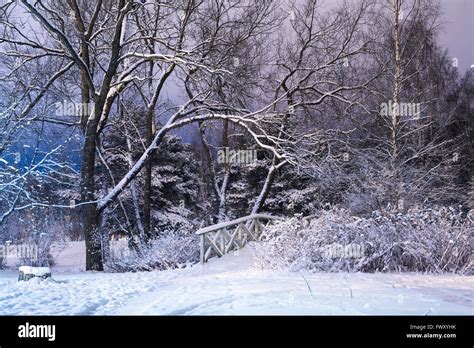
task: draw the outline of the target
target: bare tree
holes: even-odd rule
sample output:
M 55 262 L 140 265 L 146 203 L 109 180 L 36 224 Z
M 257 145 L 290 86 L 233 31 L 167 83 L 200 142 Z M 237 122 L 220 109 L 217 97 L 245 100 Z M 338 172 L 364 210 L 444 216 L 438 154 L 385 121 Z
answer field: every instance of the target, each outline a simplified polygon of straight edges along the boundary
M 449 58 L 438 49 L 435 43 L 437 35 L 441 27 L 441 10 L 438 2 L 419 0 L 394 0 L 377 4 L 378 11 L 377 22 L 373 27 L 374 34 L 381 35 L 372 48 L 374 66 L 378 66 L 383 72 L 371 90 L 372 96 L 367 98 L 366 110 L 377 119 L 377 125 L 373 124 L 365 128 L 369 134 L 369 145 L 373 163 L 381 169 L 389 198 L 382 200 L 397 209 L 405 209 L 409 201 L 421 196 L 427 199 L 437 197 L 440 186 L 447 202 L 454 192 L 448 187 L 456 171 L 455 167 L 461 162 L 453 158 L 460 141 L 459 137 L 446 137 L 446 132 L 453 123 L 455 115 L 460 111 L 460 103 L 447 103 L 446 95 L 453 92 L 446 89 L 455 89 L 456 77 Z
M 35 24 L 29 33 L 24 34 L 19 30 L 14 31 L 14 38 L 8 39 L 18 56 L 26 57 L 31 50 L 41 57 L 60 57 L 64 61 L 63 66 L 50 84 L 43 86 L 44 95 L 56 80 L 73 66 L 80 77 L 79 88 L 81 94 L 82 108 L 80 123 L 83 132 L 81 186 L 81 207 L 87 254 L 86 269 L 101 270 L 103 266 L 99 227 L 102 213 L 136 177 L 169 131 L 193 123 L 214 119 L 227 120 L 245 129 L 258 144 L 280 157 L 277 144 L 279 139 L 269 138 L 260 124 L 272 105 L 250 111 L 234 107 L 229 108 L 240 112 L 232 114 L 218 113 L 223 109 L 230 109 L 212 101 L 211 91 L 202 91 L 178 105 L 161 128 L 157 129 L 143 154 L 123 179 L 103 197 L 97 197 L 96 174 L 97 145 L 118 97 L 128 89 L 151 76 L 143 67 L 151 62 L 159 63 L 162 72 L 161 81 L 166 81 L 166 75 L 171 67 L 187 72 L 195 71 L 211 77 L 231 75 L 223 63 L 202 57 L 201 48 L 213 39 L 221 40 L 220 33 L 200 41 L 187 32 L 186 26 L 204 3 L 195 1 L 173 2 L 163 1 L 163 7 L 171 9 L 169 22 L 160 22 L 160 32 L 153 38 L 144 29 L 147 16 L 141 14 L 148 11 L 159 18 L 163 14 L 146 9 L 148 5 L 129 0 L 121 0 L 117 2 L 80 2 L 73 0 L 59 4 L 55 1 L 35 1 L 21 0 L 18 5 L 27 12 Z M 159 96 L 160 88 L 155 87 L 153 97 Z M 157 47 L 153 52 L 149 48 L 150 41 Z M 12 19 L 10 25 L 17 29 L 18 24 Z M 45 38 L 43 42 L 38 42 L 38 36 Z M 72 30 L 70 23 L 75 23 L 76 29 Z M 147 108 L 152 111 L 154 101 Z M 130 20 L 134 15 L 135 22 Z
M 317 158 L 322 144 L 327 141 L 327 137 L 322 135 L 323 129 L 313 126 L 308 130 L 297 118 L 312 117 L 317 123 L 317 109 L 326 103 L 336 101 L 347 105 L 344 113 L 349 111 L 356 103 L 359 92 L 367 88 L 376 75 L 361 79 L 357 79 L 356 69 L 352 69 L 352 78 L 349 78 L 351 71 L 350 67 L 364 56 L 367 48 L 372 39 L 364 35 L 364 29 L 368 24 L 370 1 L 361 1 L 354 4 L 345 3 L 341 6 L 322 15 L 319 0 L 309 0 L 302 3 L 291 2 L 288 9 L 290 20 L 291 33 L 281 40 L 278 46 L 283 48 L 276 63 L 276 70 L 273 75 L 272 90 L 275 108 L 284 114 L 283 121 L 277 131 L 277 138 L 286 138 L 287 151 L 294 154 L 293 158 L 303 166 Z M 262 209 L 279 169 L 288 163 L 287 159 L 282 160 L 274 156 L 265 181 L 252 209 L 252 213 L 258 212 Z M 306 134 L 302 137 L 297 137 L 298 132 Z M 315 151 L 315 146 L 320 149 Z

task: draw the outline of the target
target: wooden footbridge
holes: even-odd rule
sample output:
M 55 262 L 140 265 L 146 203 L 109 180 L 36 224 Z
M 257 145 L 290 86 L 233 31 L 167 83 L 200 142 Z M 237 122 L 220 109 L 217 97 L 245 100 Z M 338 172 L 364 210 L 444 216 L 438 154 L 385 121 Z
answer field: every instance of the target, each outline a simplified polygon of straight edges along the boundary
M 200 229 L 196 232 L 200 239 L 200 259 L 202 264 L 206 263 L 209 259 L 216 256 L 220 257 L 227 253 L 241 249 L 250 241 L 258 241 L 264 229 L 274 221 L 281 218 L 268 215 L 260 214 L 254 214 L 234 220 L 221 223 Z

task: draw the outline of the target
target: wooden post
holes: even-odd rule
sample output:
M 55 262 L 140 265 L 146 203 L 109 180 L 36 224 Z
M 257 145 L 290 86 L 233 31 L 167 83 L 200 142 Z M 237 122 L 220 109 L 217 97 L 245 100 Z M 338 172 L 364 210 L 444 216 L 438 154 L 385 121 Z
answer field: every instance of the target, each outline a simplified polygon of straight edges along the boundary
M 226 249 L 225 246 L 225 238 L 224 231 L 222 228 L 220 231 L 219 229 L 220 241 L 220 249 L 223 255 L 226 251 L 224 250 Z
M 239 225 L 238 228 L 238 232 L 237 237 L 239 246 L 241 249 L 244 245 L 243 246 L 242 230 L 241 225 Z
M 205 259 L 205 234 L 201 234 L 200 237 L 200 252 L 201 264 L 204 264 L 206 260 Z

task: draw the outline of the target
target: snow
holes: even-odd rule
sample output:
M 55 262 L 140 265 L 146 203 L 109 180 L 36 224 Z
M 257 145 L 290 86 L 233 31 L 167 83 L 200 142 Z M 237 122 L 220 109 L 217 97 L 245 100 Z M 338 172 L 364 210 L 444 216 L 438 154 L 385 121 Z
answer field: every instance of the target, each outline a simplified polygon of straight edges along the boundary
M 265 315 L 404 315 L 473 315 L 473 301 L 474 277 L 453 275 L 425 275 L 410 273 L 395 274 L 335 273 L 304 273 L 260 270 L 254 266 L 252 245 L 219 259 L 211 259 L 205 266 L 199 265 L 179 270 L 117 274 L 89 272 L 79 272 L 80 266 L 72 263 L 82 261 L 78 245 L 74 244 L 71 251 L 64 252 L 69 256 L 67 268 L 60 264 L 52 269 L 53 278 L 42 281 L 16 282 L 17 273 L 9 271 L 0 272 L 0 315 Z
M 19 272 L 23 272 L 25 274 L 30 274 L 39 277 L 41 277 L 48 274 L 51 274 L 51 271 L 49 267 L 34 267 L 26 266 L 23 266 L 19 267 Z
M 85 270 L 86 256 L 86 250 L 84 242 L 70 242 L 65 246 L 57 246 L 53 244 L 51 252 L 54 257 L 56 265 L 53 268 L 55 272 L 77 272 Z

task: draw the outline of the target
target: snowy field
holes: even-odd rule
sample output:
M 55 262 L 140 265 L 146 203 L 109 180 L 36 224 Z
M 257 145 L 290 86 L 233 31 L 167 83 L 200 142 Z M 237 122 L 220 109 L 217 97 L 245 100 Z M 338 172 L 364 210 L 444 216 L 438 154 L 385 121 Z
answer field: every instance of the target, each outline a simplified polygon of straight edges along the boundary
M 398 315 L 473 315 L 473 300 L 474 278 L 452 275 L 384 274 L 361 274 L 329 273 L 321 274 L 262 271 L 254 267 L 251 246 L 247 247 L 237 254 L 230 254 L 221 259 L 214 259 L 204 266 L 198 265 L 187 269 L 158 272 L 117 274 L 81 272 L 79 266 L 84 259 L 78 246 L 65 250 L 58 260 L 59 267 L 53 267 L 53 280 L 42 281 L 17 282 L 17 271 L 0 271 L 0 315 L 232 315 L 236 314 L 247 315 Z

